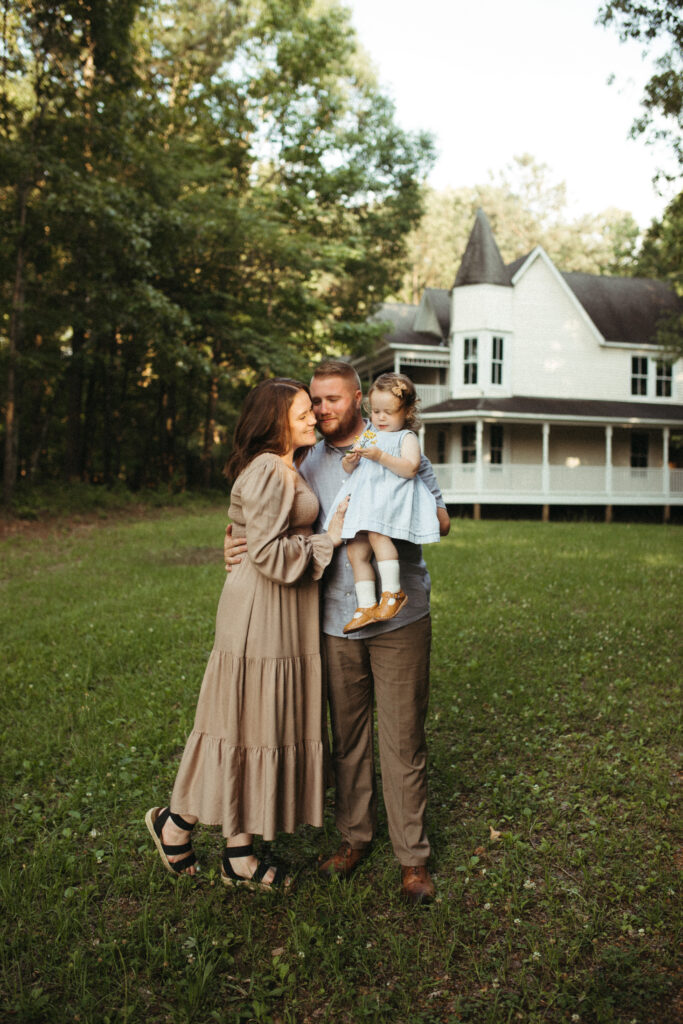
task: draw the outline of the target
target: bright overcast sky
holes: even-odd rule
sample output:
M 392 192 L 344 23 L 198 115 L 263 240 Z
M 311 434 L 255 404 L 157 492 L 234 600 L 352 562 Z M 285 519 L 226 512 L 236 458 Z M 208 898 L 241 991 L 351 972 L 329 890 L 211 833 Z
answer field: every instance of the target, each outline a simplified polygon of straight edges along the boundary
M 652 67 L 650 61 L 643 62 L 639 43 L 620 44 L 616 30 L 594 25 L 600 0 L 345 0 L 360 40 L 377 69 L 380 82 L 396 103 L 398 122 L 408 130 L 426 129 L 434 135 L 439 156 L 429 181 L 436 188 L 471 186 L 488 182 L 490 173 L 504 168 L 517 155 L 530 153 L 538 162 L 548 164 L 550 183 L 566 182 L 571 215 L 600 212 L 611 206 L 630 211 L 642 228 L 661 215 L 668 197 L 659 197 L 651 184 L 659 154 L 643 142 L 627 139 L 631 123 L 640 111 L 639 100 Z M 611 72 L 617 76 L 614 85 L 606 82 Z

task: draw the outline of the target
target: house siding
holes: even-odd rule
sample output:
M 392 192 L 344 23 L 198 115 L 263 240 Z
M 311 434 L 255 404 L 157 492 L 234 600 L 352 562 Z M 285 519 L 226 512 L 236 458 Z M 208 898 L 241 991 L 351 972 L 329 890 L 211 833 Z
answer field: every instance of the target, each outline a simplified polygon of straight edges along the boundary
M 518 282 L 514 290 L 515 334 L 511 379 L 513 393 L 549 397 L 568 395 L 586 398 L 606 398 L 603 389 L 608 382 L 609 374 L 601 369 L 596 335 L 576 308 L 575 303 L 550 268 L 539 257 Z

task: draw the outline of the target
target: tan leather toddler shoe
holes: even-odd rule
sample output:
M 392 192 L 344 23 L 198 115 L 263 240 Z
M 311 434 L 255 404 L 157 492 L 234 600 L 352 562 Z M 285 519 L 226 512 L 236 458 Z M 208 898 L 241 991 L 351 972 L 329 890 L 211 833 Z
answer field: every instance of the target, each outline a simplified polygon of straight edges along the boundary
M 380 621 L 386 621 L 392 619 L 406 604 L 408 599 L 405 593 L 400 590 L 394 593 L 387 591 L 383 592 L 379 604 L 375 607 L 374 614 L 374 619 Z
M 375 621 L 376 612 L 379 606 L 375 604 L 367 608 L 358 608 L 354 614 L 352 619 L 343 628 L 343 633 L 346 634 L 359 629 Z

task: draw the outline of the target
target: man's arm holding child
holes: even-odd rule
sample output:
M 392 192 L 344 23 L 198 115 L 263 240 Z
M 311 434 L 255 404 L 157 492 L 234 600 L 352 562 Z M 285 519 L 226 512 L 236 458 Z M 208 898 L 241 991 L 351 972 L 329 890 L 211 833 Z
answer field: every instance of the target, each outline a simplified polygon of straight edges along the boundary
M 437 504 L 436 510 L 439 527 L 440 535 L 445 537 L 449 533 L 451 524 L 441 491 L 438 484 L 431 462 L 426 456 L 422 455 L 419 470 L 419 476 L 434 496 Z

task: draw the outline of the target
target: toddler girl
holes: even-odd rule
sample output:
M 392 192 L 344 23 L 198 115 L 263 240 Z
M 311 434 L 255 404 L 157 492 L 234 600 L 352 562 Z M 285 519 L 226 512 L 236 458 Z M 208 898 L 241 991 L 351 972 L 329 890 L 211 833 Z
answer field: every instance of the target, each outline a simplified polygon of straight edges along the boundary
M 421 460 L 419 441 L 413 429 L 418 425 L 416 390 L 411 380 L 403 374 L 385 373 L 378 377 L 371 386 L 367 400 L 373 430 L 366 430 L 341 461 L 345 471 L 352 475 L 351 480 L 343 485 L 331 507 L 335 509 L 340 499 L 350 493 L 350 500 L 343 525 L 342 538 L 351 538 L 346 546 L 353 571 L 358 608 L 342 631 L 346 634 L 379 620 L 383 621 L 393 618 L 408 601 L 400 586 L 398 551 L 391 538 L 419 544 L 438 542 L 439 532 L 435 498 L 424 482 L 417 476 Z M 381 599 L 377 604 L 375 575 L 371 562 L 374 553 L 381 582 Z

